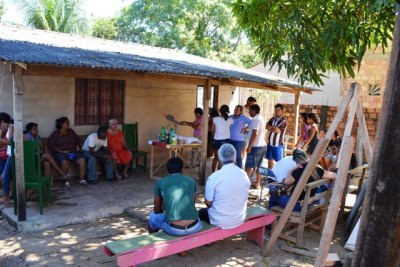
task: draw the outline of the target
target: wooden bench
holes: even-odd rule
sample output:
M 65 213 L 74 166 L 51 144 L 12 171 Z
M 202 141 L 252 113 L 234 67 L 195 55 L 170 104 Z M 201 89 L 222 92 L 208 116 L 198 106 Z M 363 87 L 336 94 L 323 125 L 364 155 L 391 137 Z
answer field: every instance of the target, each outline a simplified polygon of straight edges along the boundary
M 254 240 L 259 246 L 263 246 L 265 226 L 272 223 L 275 219 L 275 215 L 268 210 L 260 206 L 248 208 L 247 213 L 246 221 L 238 227 L 233 229 L 224 230 L 218 227 L 203 222 L 203 230 L 193 235 L 179 237 L 169 235 L 162 231 L 156 233 L 143 235 L 123 240 L 111 242 L 107 242 L 104 247 L 104 251 L 107 255 L 112 256 L 117 255 L 117 266 L 132 266 L 171 255 L 205 245 L 232 236 L 242 233 L 247 232 L 247 240 Z

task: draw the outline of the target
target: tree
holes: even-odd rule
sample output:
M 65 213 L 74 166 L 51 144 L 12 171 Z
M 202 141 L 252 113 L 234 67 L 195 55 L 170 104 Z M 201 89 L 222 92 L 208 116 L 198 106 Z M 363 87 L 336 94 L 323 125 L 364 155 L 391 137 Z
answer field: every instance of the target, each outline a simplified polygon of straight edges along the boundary
M 296 78 L 302 83 L 310 81 L 318 85 L 323 84 L 321 78 L 326 71 L 333 70 L 343 74 L 347 73 L 354 78 L 354 67 L 360 64 L 366 50 L 381 45 L 383 49 L 388 46 L 388 41 L 392 39 L 395 16 L 395 0 L 389 0 L 371 1 L 367 0 L 355 1 L 328 0 L 302 0 L 294 1 L 272 0 L 268 1 L 254 0 L 237 0 L 233 5 L 233 13 L 237 19 L 239 24 L 247 33 L 251 42 L 256 46 L 265 64 L 283 66 L 287 69 L 288 75 Z
M 1 18 L 4 13 L 4 5 L 2 0 L 0 0 L 0 21 L 1 19 Z
M 88 27 L 88 22 L 81 14 L 80 10 L 81 0 L 17 0 L 25 14 L 27 23 L 35 28 L 40 29 L 61 32 L 84 33 Z
M 92 27 L 91 32 L 92 30 L 92 36 L 111 40 L 116 39 L 118 35 L 118 31 L 116 25 L 116 18 L 106 19 L 108 18 L 101 18 L 97 19 Z
M 170 0 L 160 1 L 138 0 L 133 2 L 130 6 L 122 10 L 122 13 L 118 19 L 117 24 L 120 40 L 135 42 L 155 46 L 182 50 L 188 53 L 219 60 L 232 62 L 241 65 L 249 66 L 257 61 L 254 51 L 244 37 L 244 33 L 237 28 L 235 20 L 232 16 L 228 0 Z

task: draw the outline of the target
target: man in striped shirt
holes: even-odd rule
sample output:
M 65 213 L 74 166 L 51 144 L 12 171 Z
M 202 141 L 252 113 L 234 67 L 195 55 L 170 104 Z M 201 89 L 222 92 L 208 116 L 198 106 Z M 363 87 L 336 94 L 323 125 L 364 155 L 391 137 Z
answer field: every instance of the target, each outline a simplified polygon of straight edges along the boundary
M 284 136 L 287 126 L 287 119 L 283 115 L 283 107 L 281 104 L 275 105 L 275 116 L 269 120 L 265 128 L 269 131 L 266 157 L 268 160 L 268 168 L 272 169 L 274 165 L 274 162 L 276 162 L 283 158 L 284 151 L 283 140 Z

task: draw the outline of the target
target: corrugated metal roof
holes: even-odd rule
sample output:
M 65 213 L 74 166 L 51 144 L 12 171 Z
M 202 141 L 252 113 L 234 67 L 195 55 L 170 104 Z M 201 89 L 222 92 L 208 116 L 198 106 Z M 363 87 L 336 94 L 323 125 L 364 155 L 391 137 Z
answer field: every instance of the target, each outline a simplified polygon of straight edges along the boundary
M 29 29 L 21 27 L 15 27 L 0 25 L 0 60 L 11 62 L 18 62 L 30 64 L 37 64 L 100 69 L 120 70 L 193 76 L 224 80 L 235 80 L 300 89 L 310 90 L 316 90 L 315 88 L 305 87 L 294 82 L 269 75 L 263 74 L 250 70 L 188 54 L 179 51 L 142 45 L 118 42 L 89 37 L 60 33 Z

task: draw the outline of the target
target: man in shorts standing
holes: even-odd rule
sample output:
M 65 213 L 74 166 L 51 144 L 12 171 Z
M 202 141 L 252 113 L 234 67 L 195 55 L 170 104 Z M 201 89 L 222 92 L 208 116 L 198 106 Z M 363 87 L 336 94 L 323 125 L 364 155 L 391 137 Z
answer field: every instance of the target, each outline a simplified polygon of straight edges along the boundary
M 253 118 L 250 124 L 249 129 L 251 133 L 249 144 L 246 150 L 248 152 L 246 161 L 245 168 L 247 175 L 251 178 L 255 169 L 259 167 L 265 155 L 267 148 L 265 138 L 265 121 L 260 114 L 260 108 L 256 103 L 250 107 L 250 116 Z M 257 173 L 257 180 L 261 179 L 261 175 Z M 257 184 L 253 187 L 258 188 Z
M 256 100 L 254 97 L 250 96 L 247 100 L 246 104 L 243 106 L 243 110 L 242 114 L 248 118 L 251 119 L 250 112 L 250 107 L 255 104 L 256 104 Z M 245 160 L 247 154 L 246 150 L 248 146 L 251 134 L 251 131 L 247 130 L 245 130 L 244 134 L 245 138 L 243 147 L 241 155 L 243 160 L 244 158 Z
M 268 160 L 268 168 L 271 169 L 274 167 L 274 161 L 277 162 L 283 158 L 284 151 L 283 140 L 287 126 L 287 119 L 283 115 L 283 108 L 282 104 L 276 104 L 275 107 L 275 116 L 270 119 L 265 127 L 269 131 L 266 157 Z

